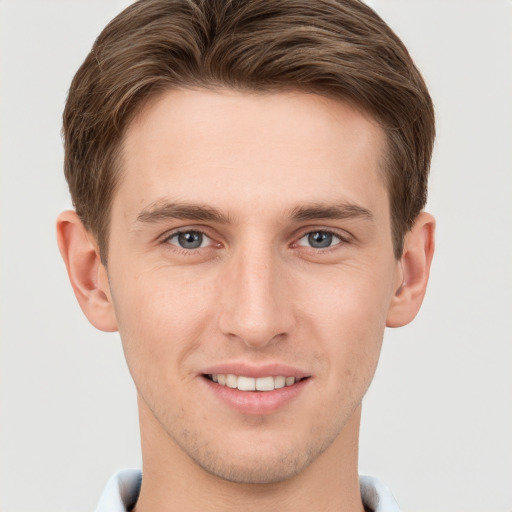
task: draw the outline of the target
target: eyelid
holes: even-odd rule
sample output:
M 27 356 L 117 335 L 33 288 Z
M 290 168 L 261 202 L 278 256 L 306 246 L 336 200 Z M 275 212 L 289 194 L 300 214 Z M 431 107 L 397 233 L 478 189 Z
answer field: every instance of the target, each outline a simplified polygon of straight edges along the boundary
M 221 245 L 221 243 L 217 241 L 218 237 L 210 231 L 213 231 L 204 226 L 191 226 L 187 225 L 168 230 L 158 237 L 157 236 L 156 243 L 164 245 L 170 245 L 174 249 L 185 251 L 189 253 L 199 250 L 202 250 Z M 177 244 L 171 243 L 170 239 L 180 234 L 189 232 L 194 232 L 199 233 L 209 240 L 209 242 L 206 246 L 193 249 L 186 249 L 181 247 Z
M 179 248 L 180 249 L 184 249 L 188 251 L 191 251 L 199 249 L 203 249 L 210 246 L 213 241 L 208 235 L 201 231 L 189 229 L 190 230 L 179 230 L 172 233 L 164 239 L 164 241 Z M 202 235 L 203 239 L 200 247 L 193 248 L 189 249 L 182 247 L 178 244 L 173 243 L 171 240 L 175 239 L 177 240 L 179 236 L 184 233 L 197 233 Z M 211 242 L 203 246 L 203 243 L 207 242 Z
M 170 239 L 182 233 L 193 232 L 201 233 L 205 238 L 209 239 L 210 243 L 206 247 L 202 247 L 194 249 L 185 249 L 175 244 L 169 244 L 175 247 L 189 252 L 215 246 L 219 247 L 224 244 L 218 241 L 219 235 L 210 233 L 213 231 L 206 226 L 193 226 L 187 225 L 172 229 L 165 232 L 157 238 L 157 243 L 168 244 Z M 352 234 L 344 230 L 323 226 L 309 226 L 300 228 L 293 237 L 292 247 L 308 247 L 305 245 L 299 245 L 298 241 L 311 233 L 320 232 L 328 233 L 338 238 L 341 241 L 329 247 L 322 249 L 311 247 L 309 249 L 324 251 L 342 244 L 348 244 L 357 240 Z
M 303 228 L 294 236 L 295 241 L 292 245 L 298 245 L 297 242 L 301 239 L 310 234 L 319 232 L 326 233 L 330 234 L 340 239 L 342 243 L 349 243 L 355 240 L 355 237 L 350 233 L 344 230 L 340 230 L 330 227 L 321 226 L 317 227 L 313 226 L 314 227 L 308 226 L 307 228 Z
M 210 232 L 213 231 L 205 226 L 197 226 L 185 225 L 166 230 L 161 234 L 157 236 L 156 240 L 160 242 L 164 242 L 173 236 L 181 233 L 194 232 L 200 233 L 205 236 L 212 239 L 216 237 Z
M 324 251 L 335 248 L 337 246 L 343 243 L 345 241 L 335 233 L 324 231 L 317 230 L 312 232 L 308 232 L 297 240 L 296 245 L 299 247 L 303 247 L 315 250 L 319 250 Z M 325 247 L 315 247 L 309 244 L 309 241 L 307 240 L 312 233 L 324 233 L 330 235 L 332 238 L 332 244 Z M 302 240 L 305 240 L 305 243 L 301 243 Z

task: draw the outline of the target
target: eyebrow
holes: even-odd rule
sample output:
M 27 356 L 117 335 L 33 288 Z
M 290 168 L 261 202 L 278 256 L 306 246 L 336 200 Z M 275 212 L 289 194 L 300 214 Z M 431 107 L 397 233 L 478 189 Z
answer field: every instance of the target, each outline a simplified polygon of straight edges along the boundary
M 309 206 L 302 206 L 294 208 L 291 216 L 294 221 L 310 221 L 318 219 L 330 219 L 339 220 L 360 218 L 372 221 L 374 217 L 370 210 L 353 203 L 344 202 L 339 204 L 330 205 L 316 204 Z
M 170 202 L 162 200 L 150 204 L 137 215 L 136 223 L 155 223 L 171 219 L 211 222 L 226 224 L 230 222 L 230 218 L 215 208 L 206 205 L 181 202 Z M 296 222 L 300 222 L 324 219 L 331 219 L 338 220 L 362 218 L 373 221 L 373 214 L 367 209 L 354 203 L 345 202 L 334 204 L 323 204 L 317 203 L 295 207 L 291 210 L 289 217 Z
M 209 206 L 198 204 L 191 204 L 179 202 L 156 201 L 142 210 L 137 217 L 136 222 L 143 223 L 154 223 L 166 220 L 173 219 L 212 222 L 225 223 L 229 223 L 229 218 L 216 209 Z

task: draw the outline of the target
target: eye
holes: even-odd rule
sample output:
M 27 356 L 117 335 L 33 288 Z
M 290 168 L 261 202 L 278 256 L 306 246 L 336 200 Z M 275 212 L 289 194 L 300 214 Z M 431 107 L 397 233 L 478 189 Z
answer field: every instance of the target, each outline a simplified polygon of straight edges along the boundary
M 205 247 L 211 244 L 211 239 L 203 233 L 199 231 L 194 231 L 184 231 L 175 233 L 166 240 L 171 244 L 177 246 L 181 248 L 190 250 Z
M 328 248 L 339 243 L 343 242 L 342 238 L 328 231 L 313 231 L 305 235 L 298 240 L 297 244 L 301 246 L 308 246 L 312 248 L 319 249 Z

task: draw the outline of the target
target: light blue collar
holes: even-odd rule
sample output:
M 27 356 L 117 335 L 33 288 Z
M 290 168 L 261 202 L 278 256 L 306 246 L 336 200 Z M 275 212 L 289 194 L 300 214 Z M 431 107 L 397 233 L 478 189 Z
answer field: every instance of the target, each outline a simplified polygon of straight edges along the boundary
M 125 469 L 113 475 L 108 482 L 103 492 L 95 512 L 126 512 L 132 509 L 135 505 L 139 495 L 142 479 L 142 474 L 140 470 L 136 469 Z M 364 506 L 369 510 L 373 512 L 401 512 L 389 488 L 375 477 L 362 475 L 360 477 L 360 484 L 361 494 Z

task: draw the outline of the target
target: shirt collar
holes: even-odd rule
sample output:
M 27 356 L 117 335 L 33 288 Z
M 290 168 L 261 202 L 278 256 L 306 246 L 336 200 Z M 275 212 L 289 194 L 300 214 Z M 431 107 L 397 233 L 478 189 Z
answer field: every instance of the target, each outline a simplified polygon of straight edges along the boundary
M 142 474 L 140 470 L 136 469 L 125 469 L 113 475 L 108 482 L 102 494 L 95 512 L 126 512 L 131 510 L 135 505 L 139 495 L 142 479 Z M 376 478 L 371 476 L 360 475 L 360 486 L 363 503 L 366 509 L 373 512 L 401 512 L 390 490 L 386 485 Z

